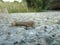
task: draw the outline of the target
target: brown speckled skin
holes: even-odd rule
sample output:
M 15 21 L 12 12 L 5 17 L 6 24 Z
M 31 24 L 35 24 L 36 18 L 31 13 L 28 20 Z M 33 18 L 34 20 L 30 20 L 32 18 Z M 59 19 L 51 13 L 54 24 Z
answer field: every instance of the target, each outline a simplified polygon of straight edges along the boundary
M 12 26 L 25 26 L 27 29 L 27 27 L 31 27 L 34 28 L 34 23 L 35 25 L 34 21 L 32 21 L 20 22 L 13 21 L 12 24 Z

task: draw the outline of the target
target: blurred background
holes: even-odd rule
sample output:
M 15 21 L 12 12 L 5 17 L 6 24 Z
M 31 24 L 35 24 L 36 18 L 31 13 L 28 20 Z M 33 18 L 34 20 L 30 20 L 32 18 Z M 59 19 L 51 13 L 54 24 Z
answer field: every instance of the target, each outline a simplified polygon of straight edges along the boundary
M 5 12 L 14 13 L 27 12 L 40 12 L 50 10 L 60 10 L 60 6 L 59 3 L 60 5 L 60 0 L 0 0 L 0 12 Z

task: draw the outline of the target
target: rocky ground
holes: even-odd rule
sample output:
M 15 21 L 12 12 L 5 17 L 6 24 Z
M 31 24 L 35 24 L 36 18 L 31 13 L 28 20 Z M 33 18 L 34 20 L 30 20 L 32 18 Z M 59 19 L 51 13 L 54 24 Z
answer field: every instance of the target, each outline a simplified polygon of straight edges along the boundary
M 3 15 L 1 12 L 0 17 L 0 45 L 60 45 L 60 12 L 57 12 L 53 11 L 55 12 L 48 11 L 50 12 L 46 12 L 34 13 L 19 13 L 7 14 L 3 13 Z M 14 20 L 19 21 L 34 21 L 35 23 L 35 28 L 34 29 L 30 28 L 27 30 L 23 27 L 11 27 L 11 24 Z

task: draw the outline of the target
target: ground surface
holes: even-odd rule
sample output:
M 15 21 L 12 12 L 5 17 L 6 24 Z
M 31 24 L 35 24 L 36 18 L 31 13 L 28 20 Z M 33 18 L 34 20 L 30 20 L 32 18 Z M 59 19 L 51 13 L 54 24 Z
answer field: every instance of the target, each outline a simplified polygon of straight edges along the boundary
M 0 45 L 60 45 L 60 12 L 56 12 L 55 10 L 54 12 L 48 11 L 50 12 L 46 12 L 34 13 L 20 13 L 6 14 L 4 13 L 3 15 L 1 12 L 0 17 Z M 34 29 L 30 28 L 27 30 L 26 31 L 24 27 L 11 27 L 11 24 L 14 20 L 19 21 L 27 21 L 31 20 L 35 22 L 35 28 Z

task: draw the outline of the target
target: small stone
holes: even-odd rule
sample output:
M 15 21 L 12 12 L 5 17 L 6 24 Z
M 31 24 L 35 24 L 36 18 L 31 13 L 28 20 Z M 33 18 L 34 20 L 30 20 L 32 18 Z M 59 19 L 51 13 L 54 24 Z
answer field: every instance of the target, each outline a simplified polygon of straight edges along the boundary
M 14 45 L 18 44 L 18 41 L 17 41 L 13 43 L 15 44 Z

